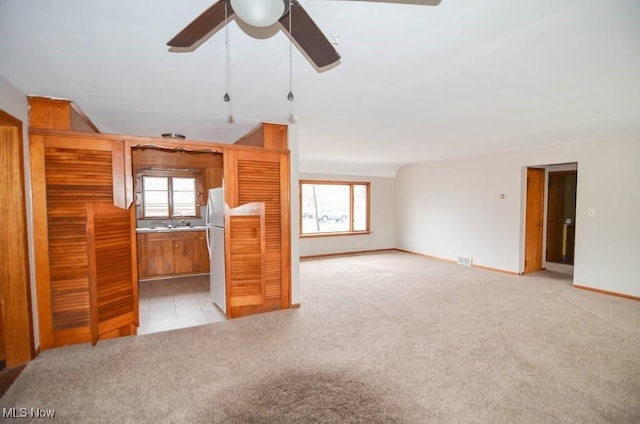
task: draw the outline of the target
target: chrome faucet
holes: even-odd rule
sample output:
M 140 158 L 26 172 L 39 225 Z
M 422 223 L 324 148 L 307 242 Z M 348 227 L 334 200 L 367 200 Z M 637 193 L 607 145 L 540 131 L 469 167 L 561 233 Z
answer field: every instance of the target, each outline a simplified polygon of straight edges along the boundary
M 171 222 L 171 226 L 174 227 L 180 227 L 185 226 L 185 221 L 182 214 L 180 212 L 176 212 L 172 215 Z M 180 218 L 177 221 L 176 218 Z

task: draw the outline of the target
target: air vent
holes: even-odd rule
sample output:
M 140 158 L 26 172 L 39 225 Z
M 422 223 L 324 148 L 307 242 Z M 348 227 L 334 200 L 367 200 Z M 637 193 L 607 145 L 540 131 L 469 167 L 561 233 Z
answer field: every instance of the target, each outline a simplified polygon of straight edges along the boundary
M 470 257 L 463 257 L 459 256 L 457 260 L 457 264 L 465 266 L 472 266 L 472 258 Z

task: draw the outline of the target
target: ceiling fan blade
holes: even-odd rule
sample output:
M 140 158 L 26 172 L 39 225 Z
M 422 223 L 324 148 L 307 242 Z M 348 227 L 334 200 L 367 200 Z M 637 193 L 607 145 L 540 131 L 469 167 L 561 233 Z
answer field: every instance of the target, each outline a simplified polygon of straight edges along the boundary
M 168 46 L 181 48 L 186 47 L 190 47 L 195 44 L 201 39 L 221 24 L 225 23 L 225 0 L 221 0 L 214 4 L 200 15 L 175 36 L 167 43 Z M 229 3 L 227 6 L 227 18 L 231 18 L 234 14 Z
M 315 64 L 319 69 L 339 61 L 340 56 L 333 46 L 315 23 L 299 3 L 294 0 L 288 13 L 283 16 L 279 21 L 285 31 L 287 31 L 295 42 Z M 289 15 L 291 15 L 291 31 L 289 27 Z

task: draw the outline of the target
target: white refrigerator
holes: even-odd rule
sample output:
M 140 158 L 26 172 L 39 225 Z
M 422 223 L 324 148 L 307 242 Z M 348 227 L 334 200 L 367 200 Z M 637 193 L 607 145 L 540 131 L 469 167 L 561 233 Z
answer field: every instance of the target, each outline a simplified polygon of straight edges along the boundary
M 222 187 L 209 190 L 206 215 L 207 238 L 210 262 L 210 295 L 212 302 L 226 314 L 226 295 L 225 272 L 225 254 L 224 231 L 225 218 L 224 215 L 224 192 Z

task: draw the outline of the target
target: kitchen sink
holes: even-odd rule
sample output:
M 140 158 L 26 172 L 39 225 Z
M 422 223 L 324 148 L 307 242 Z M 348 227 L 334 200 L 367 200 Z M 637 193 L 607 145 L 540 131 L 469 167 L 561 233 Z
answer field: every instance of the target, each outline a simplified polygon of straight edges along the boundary
M 182 226 L 178 227 L 168 226 L 161 226 L 143 227 L 139 227 L 135 230 L 138 232 L 158 232 L 181 231 L 202 231 L 206 229 L 206 226 L 202 225 L 197 226 Z

